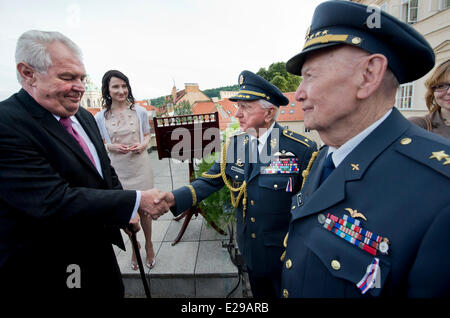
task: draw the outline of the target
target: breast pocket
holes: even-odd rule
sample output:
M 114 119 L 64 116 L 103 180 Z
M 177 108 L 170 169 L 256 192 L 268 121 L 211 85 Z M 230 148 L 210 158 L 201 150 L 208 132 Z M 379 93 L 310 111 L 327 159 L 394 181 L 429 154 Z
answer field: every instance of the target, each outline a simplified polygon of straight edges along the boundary
M 305 245 L 318 257 L 331 276 L 344 280 L 355 289 L 344 288 L 346 294 L 341 296 L 349 296 L 350 293 L 356 296 L 357 294 L 361 295 L 361 292 L 356 284 L 361 283 L 362 288 L 364 284 L 364 278 L 375 257 L 379 258 L 379 263 L 374 288 L 369 289 L 367 293 L 377 297 L 380 294 L 387 277 L 390 271 L 391 265 L 388 259 L 382 256 L 374 256 L 361 250 L 355 246 L 327 231 L 319 226 L 314 226 L 304 241 Z
M 286 192 L 287 186 L 290 181 L 292 189 L 295 187 L 296 183 L 297 175 L 293 174 L 261 174 L 259 177 L 258 184 L 261 188 L 273 190 L 273 191 Z M 293 194 L 289 191 L 290 195 Z
M 230 181 L 237 184 L 237 185 L 242 184 L 242 183 L 244 180 L 244 166 L 241 167 L 235 164 L 228 164 L 225 171 L 227 176 L 231 177 L 230 178 Z

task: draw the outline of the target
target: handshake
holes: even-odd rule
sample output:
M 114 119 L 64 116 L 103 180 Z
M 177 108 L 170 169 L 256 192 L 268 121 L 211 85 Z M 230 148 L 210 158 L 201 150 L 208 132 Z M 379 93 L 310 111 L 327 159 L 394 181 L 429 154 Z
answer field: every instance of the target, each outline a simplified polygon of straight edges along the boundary
M 149 190 L 141 191 L 141 197 L 140 204 L 138 209 L 138 213 L 129 222 L 131 227 L 134 228 L 134 232 L 138 232 L 140 228 L 139 223 L 140 217 L 150 217 L 155 220 L 159 218 L 162 215 L 169 211 L 170 207 L 175 206 L 175 198 L 171 192 L 164 192 L 155 188 Z

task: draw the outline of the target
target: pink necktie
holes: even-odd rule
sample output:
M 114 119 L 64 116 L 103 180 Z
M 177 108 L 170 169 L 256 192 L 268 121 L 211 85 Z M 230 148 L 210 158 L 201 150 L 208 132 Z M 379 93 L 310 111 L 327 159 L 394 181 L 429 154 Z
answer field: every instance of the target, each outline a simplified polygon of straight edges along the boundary
M 93 157 L 86 143 L 80 135 L 73 129 L 70 118 L 68 117 L 64 118 L 60 117 L 60 122 L 62 125 L 68 132 L 78 143 L 82 149 L 86 154 L 89 158 L 95 167 L 96 167 L 96 165 Z

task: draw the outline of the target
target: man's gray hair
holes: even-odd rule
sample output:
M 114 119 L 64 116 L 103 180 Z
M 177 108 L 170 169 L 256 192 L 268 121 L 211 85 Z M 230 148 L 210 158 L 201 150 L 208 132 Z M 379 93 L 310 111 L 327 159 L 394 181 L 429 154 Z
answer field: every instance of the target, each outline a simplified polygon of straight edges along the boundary
M 49 44 L 56 41 L 60 42 L 76 55 L 82 63 L 82 54 L 81 50 L 74 42 L 64 35 L 58 32 L 51 32 L 35 30 L 31 30 L 22 34 L 18 39 L 15 54 L 16 65 L 21 62 L 27 63 L 40 73 L 46 73 L 52 64 L 51 58 L 47 48 Z M 22 79 L 18 71 L 17 76 L 19 83 L 22 83 Z
M 278 107 L 271 103 L 263 99 L 259 99 L 259 104 L 263 109 L 267 109 L 273 107 L 275 107 L 277 110 L 275 115 L 273 119 L 274 121 L 277 120 L 279 113 L 279 107 Z

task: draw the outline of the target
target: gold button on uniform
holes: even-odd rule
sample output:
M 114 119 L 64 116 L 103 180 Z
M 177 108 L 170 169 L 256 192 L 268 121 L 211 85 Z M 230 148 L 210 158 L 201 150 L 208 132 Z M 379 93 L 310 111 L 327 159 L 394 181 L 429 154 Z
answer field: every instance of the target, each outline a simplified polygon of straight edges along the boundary
M 292 210 L 293 210 L 297 207 L 294 206 L 296 205 L 292 206 Z
M 340 262 L 336 260 L 332 260 L 331 265 L 331 267 L 335 270 L 339 270 L 341 266 Z
M 289 259 L 288 259 L 285 264 L 286 268 L 289 269 L 292 267 L 292 261 Z
M 412 139 L 410 138 L 404 138 L 399 142 L 403 145 L 406 145 L 412 142 Z
M 256 234 L 254 233 L 252 233 L 251 236 L 254 240 L 256 238 Z
M 253 201 L 255 200 L 251 200 L 250 203 L 252 206 L 253 206 L 255 202 Z
M 287 289 L 283 289 L 283 296 L 284 298 L 288 298 L 289 296 L 288 290 Z
M 256 220 L 254 217 L 251 217 L 251 221 L 253 224 Z
M 274 184 L 274 188 L 277 189 L 278 187 L 278 185 L 276 184 Z

